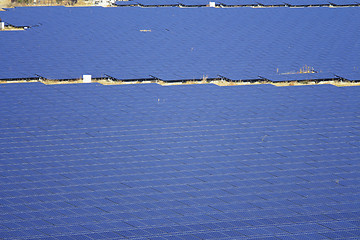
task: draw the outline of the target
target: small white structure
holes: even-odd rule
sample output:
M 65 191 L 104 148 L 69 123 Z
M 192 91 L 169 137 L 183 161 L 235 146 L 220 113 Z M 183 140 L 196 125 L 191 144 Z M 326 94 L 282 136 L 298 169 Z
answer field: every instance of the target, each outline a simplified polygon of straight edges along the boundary
M 0 30 L 3 30 L 5 27 L 5 23 L 4 22 L 0 22 Z
M 83 75 L 83 83 L 91 83 L 92 79 L 92 76 L 90 75 Z
M 214 7 L 215 9 L 216 5 L 215 2 L 209 2 L 209 7 Z
M 99 6 L 105 7 L 110 6 L 114 4 L 115 4 L 116 0 L 95 0 L 94 3 L 94 5 Z

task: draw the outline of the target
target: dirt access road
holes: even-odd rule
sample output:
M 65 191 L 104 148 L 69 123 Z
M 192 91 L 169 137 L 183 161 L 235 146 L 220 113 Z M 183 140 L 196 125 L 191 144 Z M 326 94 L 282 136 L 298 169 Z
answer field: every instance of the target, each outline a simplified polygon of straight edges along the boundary
M 22 3 L 12 3 L 11 0 L 0 0 L 0 10 L 1 12 L 2 8 L 21 7 L 28 6 L 69 6 L 73 7 L 82 6 L 94 6 L 94 5 L 93 1 L 87 0 L 77 0 L 75 4 L 70 0 L 61 0 L 59 4 L 56 0 L 45 0 L 41 1 L 37 0 L 37 4 L 36 4 L 31 1 L 31 3 L 30 4 Z
M 9 7 L 11 3 L 11 1 L 9 0 L 0 0 L 0 8 L 2 8 Z

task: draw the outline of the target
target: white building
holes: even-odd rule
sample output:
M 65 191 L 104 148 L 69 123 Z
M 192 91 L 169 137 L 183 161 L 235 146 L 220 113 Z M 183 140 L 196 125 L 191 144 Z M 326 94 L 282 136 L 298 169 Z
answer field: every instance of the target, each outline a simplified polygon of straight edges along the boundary
M 95 0 L 94 3 L 94 5 L 102 6 L 104 7 L 112 5 L 117 1 L 115 0 Z

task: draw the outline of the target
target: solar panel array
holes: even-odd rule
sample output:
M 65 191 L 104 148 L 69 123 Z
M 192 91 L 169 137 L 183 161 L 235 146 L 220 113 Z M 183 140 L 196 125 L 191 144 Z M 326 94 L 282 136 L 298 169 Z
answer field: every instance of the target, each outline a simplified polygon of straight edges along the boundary
M 164 87 L 155 84 L 111 86 L 96 84 L 58 85 L 47 86 L 39 83 L 0 84 L 0 235 L 2 239 L 235 239 L 358 239 L 360 235 L 360 127 L 359 87 L 338 88 L 330 85 L 279 88 L 269 85 L 222 87 L 211 85 L 196 85 Z
M 0 37 L 0 79 L 40 77 L 51 79 L 71 79 L 80 78 L 84 74 L 89 74 L 95 77 L 113 76 L 122 79 L 145 79 L 151 76 L 167 81 L 209 78 L 215 78 L 219 75 L 232 80 L 265 78 L 281 81 L 286 73 L 296 73 L 305 66 L 310 66 L 320 75 L 355 79 L 359 81 L 360 30 L 357 25 L 360 20 L 359 8 L 266 8 L 262 9 L 244 8 L 192 8 L 188 9 L 174 8 L 113 8 L 91 7 L 78 8 L 56 7 L 35 7 L 31 8 L 16 8 L 0 13 L 0 17 L 7 23 L 18 26 L 32 26 L 27 31 L 0 31 Z M 305 78 L 313 78 L 317 75 L 310 75 Z

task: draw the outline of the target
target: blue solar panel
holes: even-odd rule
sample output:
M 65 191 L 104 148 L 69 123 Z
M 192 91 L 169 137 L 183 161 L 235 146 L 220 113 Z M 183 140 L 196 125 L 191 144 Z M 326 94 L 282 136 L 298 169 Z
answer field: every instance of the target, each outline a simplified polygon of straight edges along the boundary
M 33 17 L 34 12 L 36 12 L 40 9 L 36 7 L 31 8 L 29 7 L 19 7 L 15 8 L 9 8 L 4 11 L 1 12 L 2 20 L 3 21 L 12 25 L 17 26 L 37 26 L 41 23 L 37 19 Z M 45 15 L 54 13 L 53 8 L 47 13 L 42 14 L 45 16 Z
M 233 81 L 255 80 L 261 80 L 261 77 L 257 76 L 259 75 L 252 74 L 248 71 L 244 71 L 235 69 L 229 69 L 228 71 L 224 72 L 220 72 L 220 74 L 218 75 L 220 78 L 227 79 Z
M 119 7 L 124 6 L 138 6 L 138 2 L 136 1 L 116 1 L 115 4 L 117 6 L 121 6 Z
M 1 32 L 1 47 L 5 53 L 0 56 L 3 65 L 0 71 L 0 78 L 16 78 L 24 73 L 32 75 L 37 74 L 46 78 L 79 78 L 84 74 L 90 74 L 95 77 L 105 77 L 105 74 L 114 73 L 122 77 L 158 75 L 168 79 L 181 75 L 193 77 L 206 75 L 213 76 L 222 75 L 229 78 L 241 79 L 280 73 L 297 72 L 306 65 L 318 72 L 351 72 L 358 61 L 359 46 L 356 42 L 360 33 L 354 25 L 358 20 L 357 8 L 308 8 L 300 9 L 278 8 L 255 9 L 249 8 L 224 9 L 204 8 L 190 9 L 168 8 L 108 8 L 94 7 L 90 8 L 40 7 L 38 8 L 17 8 L 0 13 L 2 19 L 15 25 L 37 25 L 25 31 L 9 32 Z M 104 13 L 112 20 L 104 25 Z M 53 16 L 57 16 L 64 20 L 61 25 Z M 299 18 L 305 19 L 300 24 Z M 310 25 L 312 30 L 308 31 Z
M 265 0 L 263 1 L 259 1 L 260 4 L 266 6 L 280 6 L 284 7 L 285 5 L 284 1 L 280 0 Z
M 330 85 L 305 86 L 281 88 L 266 85 L 219 87 L 211 84 L 162 87 L 156 84 L 104 86 L 100 84 L 43 85 L 39 83 L 0 84 L 0 112 L 2 119 L 0 126 L 0 234 L 3 239 L 44 239 L 50 236 L 57 239 L 66 238 L 84 239 L 89 238 L 117 239 L 122 238 L 174 239 L 211 238 L 217 239 L 296 238 L 356 238 L 358 233 L 360 197 L 359 184 L 360 174 L 359 159 L 360 147 L 358 135 L 359 115 L 360 110 L 356 102 L 359 97 L 359 87 L 338 88 Z
M 37 79 L 40 77 L 35 74 L 28 73 L 24 72 L 19 69 L 11 69 L 10 71 L 6 72 L 2 72 L 0 76 L 0 79 L 19 79 L 17 80 L 26 79 Z
M 173 74 L 161 73 L 156 73 L 155 76 L 158 79 L 165 81 L 176 81 L 199 80 L 207 80 L 211 79 L 218 78 L 218 77 L 215 73 L 211 74 L 204 72 L 205 73 L 197 72 L 181 72 Z
M 147 75 L 144 73 L 139 72 L 139 73 L 134 72 L 130 74 L 122 74 L 118 72 L 108 72 L 104 75 L 107 77 L 111 80 L 120 80 L 124 81 L 128 80 L 132 81 L 130 80 L 155 80 L 155 78 L 149 75 Z
M 138 0 L 137 2 L 143 6 L 169 6 L 167 7 L 175 6 L 179 6 L 179 1 L 175 0 Z
M 347 72 L 340 72 L 336 73 L 336 77 L 337 76 L 341 78 L 351 81 L 359 81 L 360 79 L 360 72 L 356 71 L 349 71 Z
M 329 1 L 325 0 L 314 0 L 286 0 L 283 2 L 290 4 L 290 5 L 307 6 L 314 6 L 325 5 L 329 5 Z
M 179 1 L 182 5 L 187 6 L 205 6 L 209 4 L 209 1 L 207 0 L 181 0 Z
M 351 5 L 357 5 L 357 6 L 359 5 L 359 1 L 353 0 L 329 0 L 329 2 L 333 4 L 342 6 Z
M 254 0 L 222 0 L 218 2 L 220 2 L 220 3 L 225 5 L 228 6 L 257 6 L 260 4 Z

